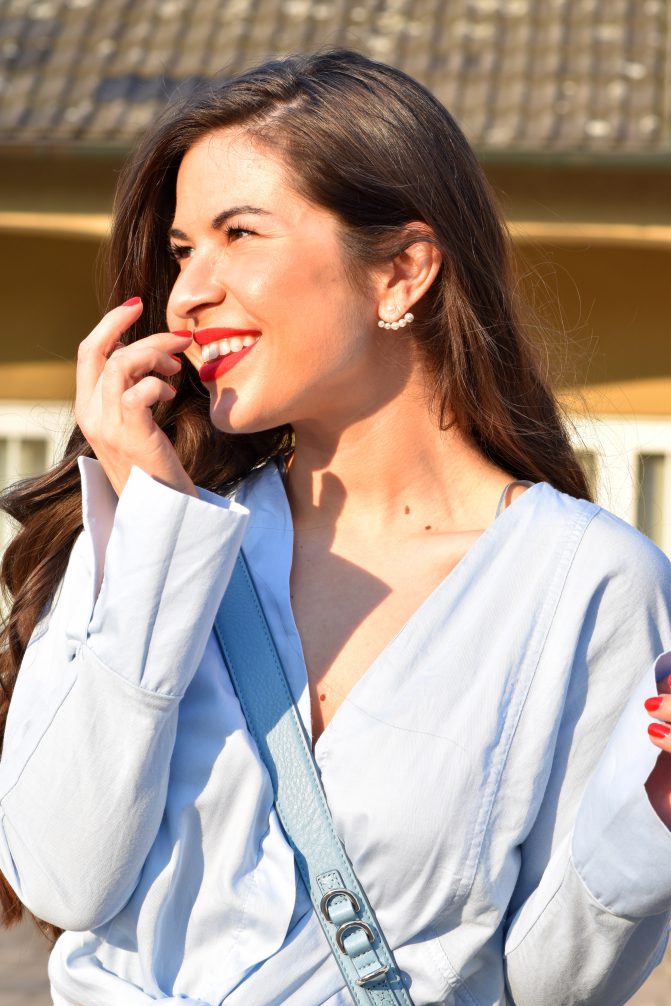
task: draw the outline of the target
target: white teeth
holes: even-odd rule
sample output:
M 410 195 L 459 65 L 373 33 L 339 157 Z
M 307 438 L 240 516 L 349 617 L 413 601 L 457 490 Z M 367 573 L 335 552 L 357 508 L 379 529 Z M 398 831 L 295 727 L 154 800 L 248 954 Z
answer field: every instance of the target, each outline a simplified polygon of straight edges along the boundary
M 203 362 L 210 362 L 220 357 L 225 356 L 233 352 L 238 352 L 244 347 L 249 347 L 255 344 L 258 340 L 259 336 L 246 335 L 244 338 L 236 336 L 218 341 L 212 342 L 201 347 L 201 354 Z

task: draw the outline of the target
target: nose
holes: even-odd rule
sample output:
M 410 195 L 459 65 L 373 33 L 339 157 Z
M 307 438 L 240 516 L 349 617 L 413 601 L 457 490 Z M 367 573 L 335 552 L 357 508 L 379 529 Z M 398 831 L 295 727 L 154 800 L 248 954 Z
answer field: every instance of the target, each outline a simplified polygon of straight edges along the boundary
M 187 260 L 177 277 L 168 299 L 168 314 L 185 321 L 195 321 L 198 325 L 198 320 L 208 309 L 219 305 L 224 301 L 226 294 L 225 286 L 217 276 L 216 263 L 209 259 L 194 256 Z

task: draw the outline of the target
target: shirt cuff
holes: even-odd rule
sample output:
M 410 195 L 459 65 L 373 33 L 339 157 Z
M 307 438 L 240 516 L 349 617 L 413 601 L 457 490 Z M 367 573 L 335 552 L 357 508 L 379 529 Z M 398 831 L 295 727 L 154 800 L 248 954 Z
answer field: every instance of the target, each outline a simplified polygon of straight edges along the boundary
M 201 489 L 198 499 L 165 486 L 134 465 L 114 510 L 111 524 L 112 501 L 97 475 L 87 471 L 87 491 L 84 495 L 87 527 L 96 553 L 95 566 L 102 565 L 100 590 L 88 629 L 87 644 L 101 662 L 137 686 L 166 695 L 182 696 L 202 657 L 218 606 L 228 583 L 244 536 L 249 511 L 243 506 Z
M 105 555 L 114 520 L 118 498 L 100 462 L 92 458 L 82 456 L 78 457 L 82 494 L 82 518 L 84 530 L 90 543 L 93 577 L 93 600 L 98 596 L 102 580 Z
M 576 819 L 572 845 L 572 857 L 576 870 L 590 893 L 601 905 L 616 915 L 640 918 L 667 912 L 671 907 L 671 833 L 656 813 L 648 798 L 645 785 L 659 754 L 648 738 L 647 729 L 650 719 L 644 708 L 645 699 L 656 693 L 656 681 L 671 673 L 671 650 L 658 658 L 654 666 L 655 675 L 646 675 L 627 705 L 584 793 Z

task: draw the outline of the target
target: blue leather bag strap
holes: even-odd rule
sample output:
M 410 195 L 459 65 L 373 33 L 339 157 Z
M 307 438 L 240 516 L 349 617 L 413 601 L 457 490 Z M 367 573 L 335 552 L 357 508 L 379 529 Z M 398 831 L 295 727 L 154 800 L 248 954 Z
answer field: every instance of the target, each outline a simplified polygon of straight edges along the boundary
M 371 907 L 336 834 L 312 754 L 311 746 L 294 702 L 244 556 L 240 553 L 213 627 L 249 727 L 271 778 L 277 812 L 295 855 L 295 859 L 327 939 L 356 1006 L 413 1006 L 393 957 Z

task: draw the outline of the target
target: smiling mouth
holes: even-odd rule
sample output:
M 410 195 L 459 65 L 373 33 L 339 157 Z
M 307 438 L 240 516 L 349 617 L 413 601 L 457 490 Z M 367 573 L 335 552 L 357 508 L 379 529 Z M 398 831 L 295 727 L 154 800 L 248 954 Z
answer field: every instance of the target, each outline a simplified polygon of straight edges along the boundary
M 243 336 L 233 336 L 216 340 L 210 341 L 205 344 L 201 344 L 201 356 L 204 363 L 212 362 L 219 358 L 240 352 L 244 348 L 251 348 L 261 336 L 248 334 Z
M 213 382 L 222 377 L 247 355 L 251 352 L 261 336 L 261 332 L 246 330 L 225 329 L 219 328 L 202 330 L 194 333 L 194 340 L 200 346 L 202 363 L 198 371 L 200 380 L 204 383 Z

